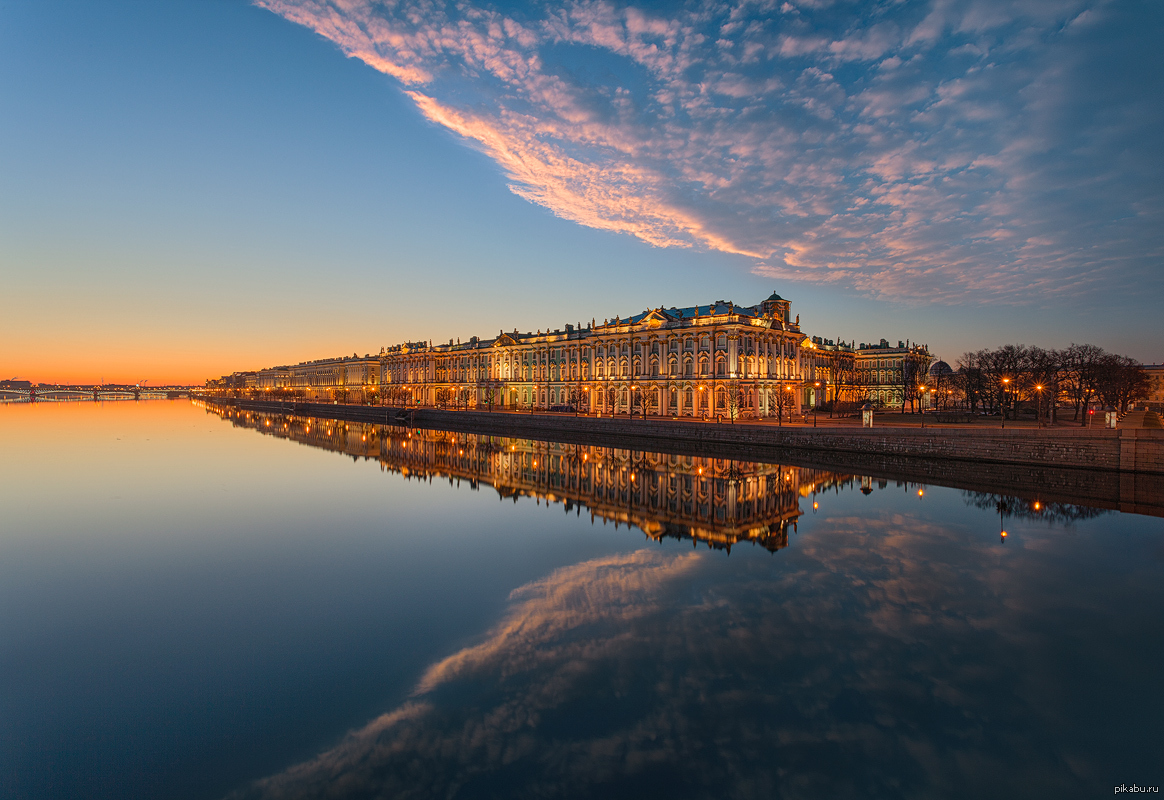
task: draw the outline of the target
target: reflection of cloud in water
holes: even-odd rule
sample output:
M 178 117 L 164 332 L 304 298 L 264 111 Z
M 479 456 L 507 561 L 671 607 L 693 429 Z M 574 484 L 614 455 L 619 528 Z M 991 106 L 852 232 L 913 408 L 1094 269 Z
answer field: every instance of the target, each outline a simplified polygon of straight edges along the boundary
M 353 734 L 333 750 L 245 790 L 238 797 L 266 798 L 615 796 L 814 797 L 1004 796 L 1079 792 L 1109 779 L 1112 748 L 1126 750 L 1136 731 L 1099 743 L 1117 727 L 1111 719 L 1087 716 L 1076 699 L 1100 673 L 1119 686 L 1119 662 L 1133 651 L 1072 653 L 1073 662 L 1060 657 L 1073 644 L 1056 633 L 1070 628 L 1083 639 L 1111 621 L 1095 600 L 1103 590 L 1082 557 L 1048 563 L 1036 547 L 1004 563 L 960 533 L 899 515 L 877 519 L 832 519 L 778 560 L 715 558 L 653 550 L 583 562 L 517 590 L 510 615 L 483 641 L 432 666 L 420 682 L 415 699 Z M 1023 588 L 1023 574 L 1042 570 L 1035 588 Z M 1061 596 L 1065 580 L 1078 590 L 1069 603 Z
M 482 644 L 465 649 L 431 667 L 421 681 L 416 693 L 425 693 L 448 681 L 488 671 L 503 678 L 542 667 L 588 660 L 596 642 L 571 635 L 597 624 L 624 623 L 658 611 L 658 595 L 664 584 L 693 568 L 696 558 L 694 553 L 667 559 L 654 552 L 642 550 L 632 554 L 601 558 L 558 570 L 548 577 L 515 590 L 510 599 L 521 601 L 497 630 Z M 610 646 L 607 639 L 600 646 Z

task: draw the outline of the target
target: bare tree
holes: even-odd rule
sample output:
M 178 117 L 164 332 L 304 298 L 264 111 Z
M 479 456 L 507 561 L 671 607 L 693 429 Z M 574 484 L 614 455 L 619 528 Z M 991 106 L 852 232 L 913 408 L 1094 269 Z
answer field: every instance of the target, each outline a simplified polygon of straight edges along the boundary
M 1041 422 L 1044 417 L 1043 409 L 1045 404 L 1047 409 L 1047 419 L 1054 424 L 1057 418 L 1057 399 L 1059 395 L 1062 370 L 1062 354 L 1054 350 L 1047 350 L 1037 347 L 1031 347 L 1026 350 L 1024 369 L 1020 382 L 1020 388 L 1027 400 L 1035 403 L 1037 419 Z
M 729 415 L 732 423 L 740 416 L 741 412 L 746 406 L 746 396 L 744 390 L 738 386 L 730 386 L 727 391 L 727 403 Z
M 915 405 L 920 399 L 922 393 L 920 387 L 924 385 L 928 375 L 928 369 L 932 358 L 929 354 L 918 351 L 910 353 L 903 358 L 900 380 L 902 388 L 903 412 L 905 403 L 909 402 L 911 411 L 915 410 Z
M 1100 368 L 1106 354 L 1101 347 L 1088 344 L 1078 345 L 1074 343 L 1062 353 L 1062 371 L 1067 380 L 1065 389 L 1074 407 L 1073 419 L 1081 419 L 1081 424 L 1086 424 L 1086 410 L 1096 395 Z
M 1129 357 L 1111 354 L 1105 354 L 1096 372 L 1096 391 L 1103 403 L 1125 414 L 1130 404 L 1149 395 L 1150 381 L 1148 375 L 1138 361 Z
M 778 422 L 782 424 L 784 414 L 787 409 L 791 415 L 790 409 L 793 407 L 793 391 L 789 391 L 790 387 L 779 387 L 774 394 L 769 395 L 773 405 L 776 409 L 778 418 Z
M 646 410 L 648 402 L 647 396 L 647 392 L 641 388 L 634 390 L 630 390 L 630 412 L 632 417 L 636 408 L 639 410 L 640 417 L 645 419 L 646 415 Z
M 982 351 L 964 353 L 962 357 L 958 359 L 958 368 L 955 374 L 955 380 L 963 396 L 970 412 L 976 412 L 980 403 L 985 407 L 986 399 L 986 374 L 982 364 Z

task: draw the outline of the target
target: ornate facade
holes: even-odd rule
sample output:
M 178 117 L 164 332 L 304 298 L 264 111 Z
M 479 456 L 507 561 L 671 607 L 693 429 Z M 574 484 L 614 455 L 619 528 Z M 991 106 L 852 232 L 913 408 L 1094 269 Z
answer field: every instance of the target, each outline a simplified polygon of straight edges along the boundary
M 790 302 L 774 294 L 758 305 L 743 308 L 722 300 L 705 306 L 648 310 L 638 315 L 542 333 L 501 333 L 492 340 L 433 346 L 404 345 L 384 350 L 383 390 L 391 401 L 428 405 L 529 409 L 578 408 L 601 413 L 634 413 L 669 416 L 770 416 L 786 405 L 785 413 L 799 411 L 803 374 L 800 322 L 790 317 Z
M 207 383 L 208 388 L 296 396 L 310 400 L 506 410 L 576 410 L 589 413 L 679 417 L 788 418 L 827 403 L 872 401 L 888 406 L 909 398 L 902 376 L 912 374 L 906 363 L 920 360 L 924 348 L 873 346 L 856 350 L 849 344 L 804 335 L 788 301 L 774 293 L 759 304 L 743 307 L 724 301 L 682 308 L 655 308 L 633 316 L 532 333 L 500 332 L 495 338 L 443 343 L 406 342 L 370 355 L 318 360 L 228 376 Z
M 857 388 L 856 393 L 869 399 L 875 406 L 884 407 L 902 406 L 906 403 L 919 399 L 920 392 L 919 387 L 925 383 L 932 358 L 926 346 L 899 341 L 895 348 L 887 340 L 881 339 L 879 344 L 863 343 L 855 352 L 854 381 Z
M 763 417 L 799 413 L 804 400 L 804 337 L 790 311 L 790 302 L 775 294 L 755 306 L 740 307 L 725 301 L 684 308 L 655 308 L 630 317 L 536 333 L 501 332 L 494 338 L 444 344 L 412 342 L 382 349 L 380 355 L 316 361 L 259 371 L 256 384 L 262 392 L 286 390 L 309 399 L 340 399 L 401 405 L 517 409 L 577 409 L 594 413 L 635 413 L 650 416 Z M 208 388 L 231 388 L 237 385 L 231 375 L 208 383 Z

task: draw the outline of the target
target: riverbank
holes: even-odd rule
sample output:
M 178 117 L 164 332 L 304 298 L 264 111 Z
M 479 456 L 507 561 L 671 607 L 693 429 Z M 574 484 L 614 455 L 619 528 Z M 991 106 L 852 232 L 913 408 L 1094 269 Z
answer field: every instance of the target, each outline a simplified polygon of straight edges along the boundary
M 1164 432 L 1152 430 L 1115 430 L 1099 428 L 987 428 L 940 427 L 914 428 L 884 426 L 868 428 L 827 424 L 827 420 L 817 420 L 817 425 L 775 426 L 770 423 L 720 423 L 689 419 L 626 418 L 456 410 L 279 402 L 229 399 L 220 402 L 254 410 L 279 411 L 363 422 L 402 423 L 415 427 L 565 441 L 564 435 L 611 436 L 656 448 L 663 442 L 678 441 L 699 444 L 717 444 L 756 449 L 794 449 L 978 462 L 1044 466 L 1133 473 L 1164 474 Z
M 857 428 L 796 426 L 783 428 L 765 424 L 580 417 L 557 414 L 526 414 L 277 402 L 225 399 L 214 403 L 257 412 L 310 416 L 363 423 L 386 424 L 476 434 L 791 464 L 978 491 L 994 491 L 1024 497 L 1087 503 L 1133 513 L 1164 516 L 1164 431 L 1085 429 L 961 429 Z

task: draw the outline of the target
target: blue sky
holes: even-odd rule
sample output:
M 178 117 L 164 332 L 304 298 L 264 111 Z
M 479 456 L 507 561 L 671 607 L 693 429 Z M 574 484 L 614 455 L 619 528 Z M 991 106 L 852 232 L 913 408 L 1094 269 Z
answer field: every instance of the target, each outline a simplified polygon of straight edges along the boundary
M 775 290 L 792 300 L 807 332 L 831 338 L 921 340 L 949 361 L 965 350 L 1015 341 L 1054 347 L 1087 340 L 1150 362 L 1163 361 L 1164 207 L 1162 7 L 1159 3 L 1035 2 L 613 4 L 609 3 L 474 5 L 346 2 L 0 2 L 0 295 L 0 372 L 40 380 L 199 380 L 233 370 L 376 349 L 385 344 L 539 328 L 719 299 L 751 304 Z

